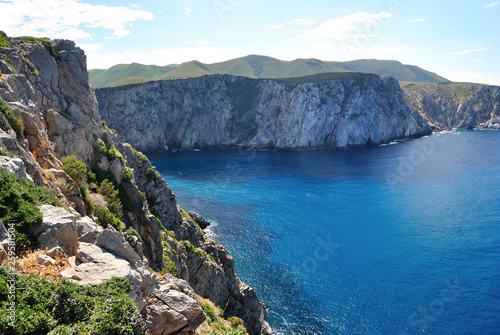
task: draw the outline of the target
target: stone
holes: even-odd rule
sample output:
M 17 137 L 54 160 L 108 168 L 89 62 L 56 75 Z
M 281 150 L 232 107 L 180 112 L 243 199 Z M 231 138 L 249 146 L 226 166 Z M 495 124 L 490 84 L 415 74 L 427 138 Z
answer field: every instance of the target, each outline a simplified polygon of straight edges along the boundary
M 30 179 L 31 182 L 33 180 L 32 179 L 28 177 L 25 170 L 23 161 L 19 158 L 11 158 L 7 156 L 0 156 L 0 167 L 6 169 L 10 172 L 24 179 Z
M 49 205 L 41 205 L 40 209 L 43 215 L 43 221 L 33 232 L 41 246 L 47 249 L 51 249 L 59 246 L 67 256 L 74 256 L 79 245 L 77 231 L 76 220 L 76 216 L 70 213 L 63 208 Z
M 104 230 L 100 225 L 96 224 L 92 218 L 87 216 L 82 218 L 76 222 L 79 239 L 79 242 L 95 243 L 98 234 Z
M 49 256 L 47 255 L 40 255 L 37 257 L 37 261 L 42 265 L 46 266 L 53 265 L 55 264 L 55 260 Z
M 9 235 L 8 231 L 1 220 L 0 221 L 0 241 L 2 241 L 9 238 L 10 237 L 10 233 Z
M 51 249 L 46 252 L 47 256 L 54 258 L 58 255 L 61 257 L 65 256 L 65 252 L 64 251 L 61 247 L 58 246 Z
M 141 261 L 139 256 L 125 239 L 124 236 L 113 227 L 109 226 L 97 235 L 95 243 L 96 245 L 105 249 L 109 251 L 118 256 L 122 257 L 134 265 Z
M 187 331 L 197 328 L 205 321 L 206 317 L 203 311 L 195 299 L 179 291 L 172 289 L 166 285 L 162 285 L 154 290 L 146 308 L 147 314 L 147 326 L 149 334 L 154 335 L 162 335 L 171 334 L 181 330 Z
M 206 220 L 199 214 L 193 211 L 189 211 L 188 213 L 195 222 L 199 225 L 201 229 L 206 229 L 210 224 L 210 222 Z

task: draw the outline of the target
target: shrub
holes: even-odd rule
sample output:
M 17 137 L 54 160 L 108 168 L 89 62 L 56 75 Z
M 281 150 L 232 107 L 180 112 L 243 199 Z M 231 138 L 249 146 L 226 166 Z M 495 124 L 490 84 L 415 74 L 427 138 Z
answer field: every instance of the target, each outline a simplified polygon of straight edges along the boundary
M 0 36 L 0 46 L 1 48 L 5 48 L 11 46 L 11 43 L 10 43 L 6 40 L 5 39 L 3 36 Z
M 4 100 L 0 98 L 0 127 L 4 130 L 8 130 L 13 129 L 19 137 L 22 137 L 24 132 L 24 122 L 21 116 L 16 116 L 8 104 Z
M 191 242 L 184 240 L 179 242 L 181 243 L 180 244 L 184 246 L 185 249 L 190 251 L 195 252 L 196 248 L 193 246 Z
M 113 278 L 109 281 L 97 287 L 87 286 L 83 287 L 68 281 L 58 283 L 40 278 L 34 275 L 25 275 L 8 273 L 4 268 L 0 268 L 0 333 L 25 335 L 30 334 L 89 334 L 110 334 L 114 335 L 145 334 L 145 325 L 133 302 L 126 294 L 134 289 L 129 280 L 125 278 Z M 8 292 L 9 285 L 8 281 L 12 276 L 15 281 L 17 288 L 14 300 L 16 308 L 16 320 L 14 327 L 10 326 Z
M 123 180 L 124 180 L 131 183 L 132 181 L 133 183 L 133 170 L 128 167 L 124 167 L 124 169 Z
M 215 312 L 213 308 L 210 303 L 206 302 L 204 303 L 203 309 L 205 313 L 210 320 L 209 323 L 213 323 L 217 321 L 217 316 L 216 318 Z
M 62 169 L 75 181 L 80 189 L 82 196 L 84 202 L 90 210 L 93 210 L 94 208 L 87 186 L 87 181 L 91 181 L 95 180 L 95 175 L 87 167 L 83 162 L 79 160 L 73 155 L 65 157 L 61 158 Z
M 113 145 L 109 146 L 105 144 L 103 140 L 98 138 L 97 141 L 98 144 L 95 149 L 96 153 L 106 156 L 108 159 L 112 161 L 118 158 L 122 164 L 124 167 L 125 165 L 125 161 L 123 155 L 116 149 L 115 145 Z
M 178 277 L 179 273 L 179 271 L 177 267 L 173 261 L 164 253 L 163 258 L 164 264 L 165 266 L 160 273 L 161 275 L 165 275 L 167 272 L 176 277 Z
M 15 156 L 15 155 L 9 152 L 6 152 L 0 149 L 0 156 L 6 156 L 12 158 L 16 157 Z
M 133 148 L 131 148 L 132 152 L 136 154 L 136 155 L 139 160 L 139 168 L 141 168 L 146 164 L 150 161 L 149 160 L 148 157 L 141 152 L 140 152 Z
M 113 183 L 106 179 L 101 182 L 101 183 L 97 190 L 98 193 L 104 196 L 104 197 L 107 202 L 107 206 L 109 210 L 117 219 L 121 219 L 123 217 L 122 210 L 122 205 L 120 200 L 118 196 L 120 192 L 114 187 Z
M 135 236 L 136 236 L 141 243 L 143 242 L 141 237 L 138 232 L 134 229 L 133 228 L 129 228 L 125 231 L 128 235 Z
M 59 60 L 59 56 L 55 51 L 51 42 L 47 40 L 44 40 L 40 42 L 55 60 Z
M 152 168 L 148 168 L 146 171 L 146 176 L 149 182 L 154 180 L 155 182 L 159 180 L 161 177 L 157 171 L 156 171 Z
M 130 197 L 126 191 L 125 188 L 120 185 L 117 181 L 113 173 L 102 169 L 95 165 L 92 170 L 95 174 L 95 179 L 98 184 L 102 183 L 106 179 L 111 182 L 112 182 L 115 188 L 118 189 L 118 197 L 123 207 L 123 210 L 130 212 L 134 212 L 136 209 L 132 203 Z
M 109 210 L 109 209 L 100 205 L 96 205 L 94 209 L 94 214 L 98 219 L 98 224 L 105 228 L 109 225 L 108 224 L 112 226 L 117 230 L 121 230 L 121 228 L 122 222 L 113 215 Z
M 233 328 L 239 328 L 239 327 L 244 325 L 244 324 L 243 320 L 235 316 L 231 317 L 228 320 Z
M 205 335 L 247 335 L 247 334 L 246 330 L 239 328 L 241 329 L 230 329 L 228 330 L 224 329 L 220 329 L 223 327 L 217 327 L 217 328 L 211 331 L 207 331 L 203 330 L 200 332 Z
M 5 168 L 0 168 L 0 219 L 6 224 L 13 221 L 16 234 L 16 242 L 19 244 L 34 244 L 35 242 L 31 235 L 31 230 L 42 222 L 42 214 L 37 205 L 48 204 L 58 206 L 62 206 L 59 200 L 49 191 L 40 187 L 9 172 Z

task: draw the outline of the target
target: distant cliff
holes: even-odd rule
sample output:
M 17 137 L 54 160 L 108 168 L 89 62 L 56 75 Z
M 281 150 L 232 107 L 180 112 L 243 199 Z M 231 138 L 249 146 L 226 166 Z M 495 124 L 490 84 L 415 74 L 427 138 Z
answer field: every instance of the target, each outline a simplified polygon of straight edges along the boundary
M 460 128 L 465 129 L 500 129 L 500 87 L 477 84 L 463 83 L 432 84 L 416 83 L 411 83 L 402 85 L 405 95 L 405 99 L 412 110 L 421 114 L 430 124 L 438 129 Z
M 430 133 L 431 129 L 418 113 L 414 113 L 406 106 L 403 93 L 397 81 L 392 78 L 358 74 L 327 74 L 304 79 L 276 80 L 254 79 L 224 75 L 216 75 L 184 80 L 160 81 L 96 91 L 102 117 L 109 126 L 117 130 L 125 139 L 141 150 L 148 151 L 175 149 L 191 149 L 217 147 L 241 147 L 255 149 L 301 149 L 326 147 L 335 148 L 376 145 L 397 139 Z

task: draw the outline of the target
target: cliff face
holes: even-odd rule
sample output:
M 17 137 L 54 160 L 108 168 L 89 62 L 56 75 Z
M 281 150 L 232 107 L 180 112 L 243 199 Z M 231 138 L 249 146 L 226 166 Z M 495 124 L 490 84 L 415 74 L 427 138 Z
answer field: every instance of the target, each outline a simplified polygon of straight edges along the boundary
M 96 243 L 99 247 L 119 256 L 121 251 L 126 250 L 131 259 L 130 264 L 137 278 L 142 278 L 141 299 L 137 298 L 136 304 L 143 310 L 156 308 L 143 299 L 151 294 L 161 296 L 171 288 L 161 286 L 157 275 L 150 276 L 147 267 L 159 271 L 166 268 L 167 255 L 171 258 L 180 270 L 179 276 L 189 282 L 198 295 L 212 300 L 221 307 L 227 303 L 226 315 L 242 317 L 250 334 L 270 334 L 271 330 L 266 321 L 267 312 L 254 290 L 241 283 L 234 271 L 231 257 L 226 249 L 209 239 L 189 217 L 184 217 L 176 203 L 175 196 L 166 183 L 154 170 L 147 158 L 127 144 L 122 143 L 121 137 L 107 128 L 100 117 L 95 96 L 89 82 L 84 52 L 71 41 L 60 40 L 40 42 L 9 38 L 3 35 L 12 45 L 6 48 L 0 48 L 0 96 L 23 121 L 25 129 L 18 134 L 11 130 L 0 128 L 0 149 L 18 157 L 26 169 L 26 178 L 50 190 L 66 205 L 82 218 L 82 229 L 78 230 L 80 246 L 77 256 L 85 254 L 83 247 L 92 249 L 95 254 L 105 252 L 88 243 Z M 104 231 L 97 229 L 89 206 L 84 203 L 82 194 L 76 182 L 62 170 L 61 157 L 74 155 L 89 167 L 97 166 L 106 173 L 111 173 L 130 201 L 129 207 L 123 209 L 123 221 L 125 225 L 138 231 L 142 240 L 142 244 L 132 237 L 109 228 Z M 167 306 L 155 305 L 162 310 L 152 312 L 159 322 L 175 312 Z M 188 333 L 194 329 L 187 327 L 168 332 L 164 329 L 156 329 L 154 333 L 162 334 L 179 333 Z M 118 150 L 112 155 L 103 155 L 101 146 Z M 84 263 L 93 257 L 81 259 L 86 267 L 94 266 L 92 262 Z M 129 168 L 133 173 L 133 180 L 124 177 Z M 195 246 L 197 253 L 182 245 Z M 143 250 L 146 257 L 143 265 L 141 260 Z M 112 242 L 107 240 L 105 236 L 113 236 Z M 88 234 L 80 236 L 89 228 Z M 194 324 L 199 325 L 200 317 Z M 152 170 L 155 178 L 150 178 Z M 194 302 L 195 309 L 200 307 Z M 77 265 L 73 271 L 79 271 Z M 170 231 L 168 237 L 165 229 Z
M 292 149 L 330 147 L 335 148 L 353 146 L 375 145 L 395 139 L 420 135 L 431 132 L 419 115 L 413 112 L 406 106 L 403 94 L 396 79 L 370 76 L 360 78 L 308 83 L 303 84 L 270 80 L 260 80 L 221 75 L 217 75 L 185 80 L 162 81 L 112 89 L 103 89 L 96 91 L 100 110 L 104 120 L 138 148 L 145 151 L 239 146 L 254 149 Z
M 453 128 L 472 129 L 478 128 L 483 129 L 500 129 L 500 87 L 475 84 L 462 83 L 442 84 L 433 84 L 414 83 L 404 85 L 403 88 L 408 105 L 415 111 L 421 114 L 430 124 L 439 129 L 449 129 Z

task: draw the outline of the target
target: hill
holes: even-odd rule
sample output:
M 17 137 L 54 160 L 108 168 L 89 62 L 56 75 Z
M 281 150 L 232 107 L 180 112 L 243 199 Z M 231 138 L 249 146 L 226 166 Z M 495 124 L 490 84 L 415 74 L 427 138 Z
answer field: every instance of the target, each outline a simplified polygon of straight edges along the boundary
M 291 61 L 284 61 L 267 56 L 252 55 L 212 64 L 205 64 L 198 61 L 185 62 L 179 65 L 156 66 L 150 65 L 143 65 L 135 63 L 128 65 L 122 64 L 114 66 L 107 70 L 89 70 L 91 84 L 96 88 L 113 87 L 142 82 L 159 80 L 192 78 L 215 74 L 227 74 L 252 78 L 272 78 L 272 79 L 301 77 L 325 73 L 361 72 L 393 77 L 400 81 L 434 83 L 450 81 L 433 73 L 412 65 L 405 65 L 397 61 L 373 60 L 360 60 L 345 62 L 329 62 L 316 59 L 299 59 Z

